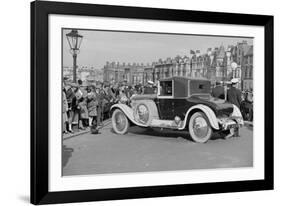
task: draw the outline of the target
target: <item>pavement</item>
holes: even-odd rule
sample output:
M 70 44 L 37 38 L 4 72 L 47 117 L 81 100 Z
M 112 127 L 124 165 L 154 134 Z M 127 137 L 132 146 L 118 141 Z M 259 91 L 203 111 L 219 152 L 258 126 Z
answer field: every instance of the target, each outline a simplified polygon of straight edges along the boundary
M 218 135 L 214 135 L 212 139 L 203 144 L 193 142 L 186 131 L 178 131 L 154 129 L 146 129 L 135 126 L 130 128 L 129 133 L 125 135 L 118 135 L 112 132 L 111 120 L 104 122 L 104 127 L 100 129 L 100 133 L 95 135 L 92 134 L 88 131 L 79 135 L 64 138 L 63 143 L 62 164 L 63 162 L 63 175 L 79 175 L 96 174 L 117 173 L 178 170 L 201 169 L 223 168 L 246 167 L 253 167 L 253 127 L 248 124 L 240 129 L 240 137 L 236 138 L 224 139 Z
M 71 138 L 82 135 L 83 134 L 90 133 L 90 128 L 88 127 L 86 128 L 84 129 L 86 130 L 81 130 L 81 129 L 72 133 L 63 134 L 63 140 Z M 103 121 L 102 126 L 99 126 L 98 129 L 100 129 L 105 126 L 109 125 L 111 123 L 111 119 L 106 119 L 108 120 Z

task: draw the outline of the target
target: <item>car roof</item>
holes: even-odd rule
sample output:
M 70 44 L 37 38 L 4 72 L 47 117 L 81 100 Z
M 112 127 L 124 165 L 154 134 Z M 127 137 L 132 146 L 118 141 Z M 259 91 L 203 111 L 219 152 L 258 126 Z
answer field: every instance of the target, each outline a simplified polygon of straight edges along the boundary
M 172 77 L 164 79 L 160 79 L 160 83 L 162 80 L 162 82 L 166 81 L 170 81 L 174 80 L 173 87 L 173 97 L 188 97 L 190 92 L 189 91 L 189 82 L 195 81 L 206 82 L 210 83 L 210 80 L 203 78 L 193 78 L 185 77 L 175 76 L 173 77 Z

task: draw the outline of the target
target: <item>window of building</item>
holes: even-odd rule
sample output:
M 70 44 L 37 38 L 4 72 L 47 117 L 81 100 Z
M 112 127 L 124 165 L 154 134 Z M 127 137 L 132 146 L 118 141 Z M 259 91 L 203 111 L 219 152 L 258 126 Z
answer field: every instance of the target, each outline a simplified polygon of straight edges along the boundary
M 253 67 L 251 66 L 249 70 L 250 70 L 249 73 L 249 78 L 252 79 L 253 79 Z
M 183 69 L 183 74 L 181 75 L 186 76 L 186 69 Z

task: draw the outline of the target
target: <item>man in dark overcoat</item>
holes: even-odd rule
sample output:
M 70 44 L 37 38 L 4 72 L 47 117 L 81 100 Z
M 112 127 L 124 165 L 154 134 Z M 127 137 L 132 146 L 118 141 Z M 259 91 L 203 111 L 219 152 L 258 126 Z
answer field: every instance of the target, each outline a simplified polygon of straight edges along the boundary
M 239 79 L 232 79 L 231 81 L 231 85 L 227 92 L 227 98 L 228 102 L 229 102 L 235 105 L 240 109 L 240 107 L 242 99 L 242 95 L 241 91 L 237 88 Z
M 239 80 L 235 78 L 231 80 L 231 85 L 227 92 L 227 101 L 237 106 L 240 111 L 240 107 L 242 99 L 242 95 L 241 91 L 238 88 L 237 89 Z M 231 129 L 234 134 L 234 136 L 239 136 L 239 128 L 237 127 L 238 128 L 233 128 Z

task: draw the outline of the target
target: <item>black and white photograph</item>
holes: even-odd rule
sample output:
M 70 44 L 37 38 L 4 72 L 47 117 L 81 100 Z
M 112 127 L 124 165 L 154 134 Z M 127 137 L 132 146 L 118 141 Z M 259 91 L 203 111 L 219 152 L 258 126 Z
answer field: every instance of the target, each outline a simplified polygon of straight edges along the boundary
M 61 35 L 61 69 L 62 75 L 61 86 L 62 115 L 61 113 L 62 135 L 62 161 L 61 170 L 63 176 L 150 172 L 157 172 L 191 170 L 212 170 L 242 168 L 250 168 L 254 166 L 254 158 L 253 154 L 254 102 L 254 56 L 255 38 L 250 36 L 235 36 L 177 33 L 166 33 L 104 30 L 81 28 L 61 28 Z
M 281 121 L 280 92 L 281 60 L 278 55 L 281 51 L 281 14 L 278 1 L 212 0 L 191 1 L 173 0 L 150 1 L 144 0 L 16 0 L 3 2 L 0 14 L 2 18 L 1 83 L 2 92 L 1 111 L 1 192 L 0 205 L 41 205 L 98 206 L 148 206 L 153 205 L 172 206 L 238 206 L 246 205 L 263 206 L 280 204 L 281 196 L 281 149 L 281 132 L 278 125 Z
M 58 2 L 34 1 L 31 5 L 31 105 L 30 184 L 31 203 L 39 204 L 148 198 L 268 190 L 274 189 L 273 166 L 273 119 L 273 16 L 247 13 L 234 13 L 179 9 Z

